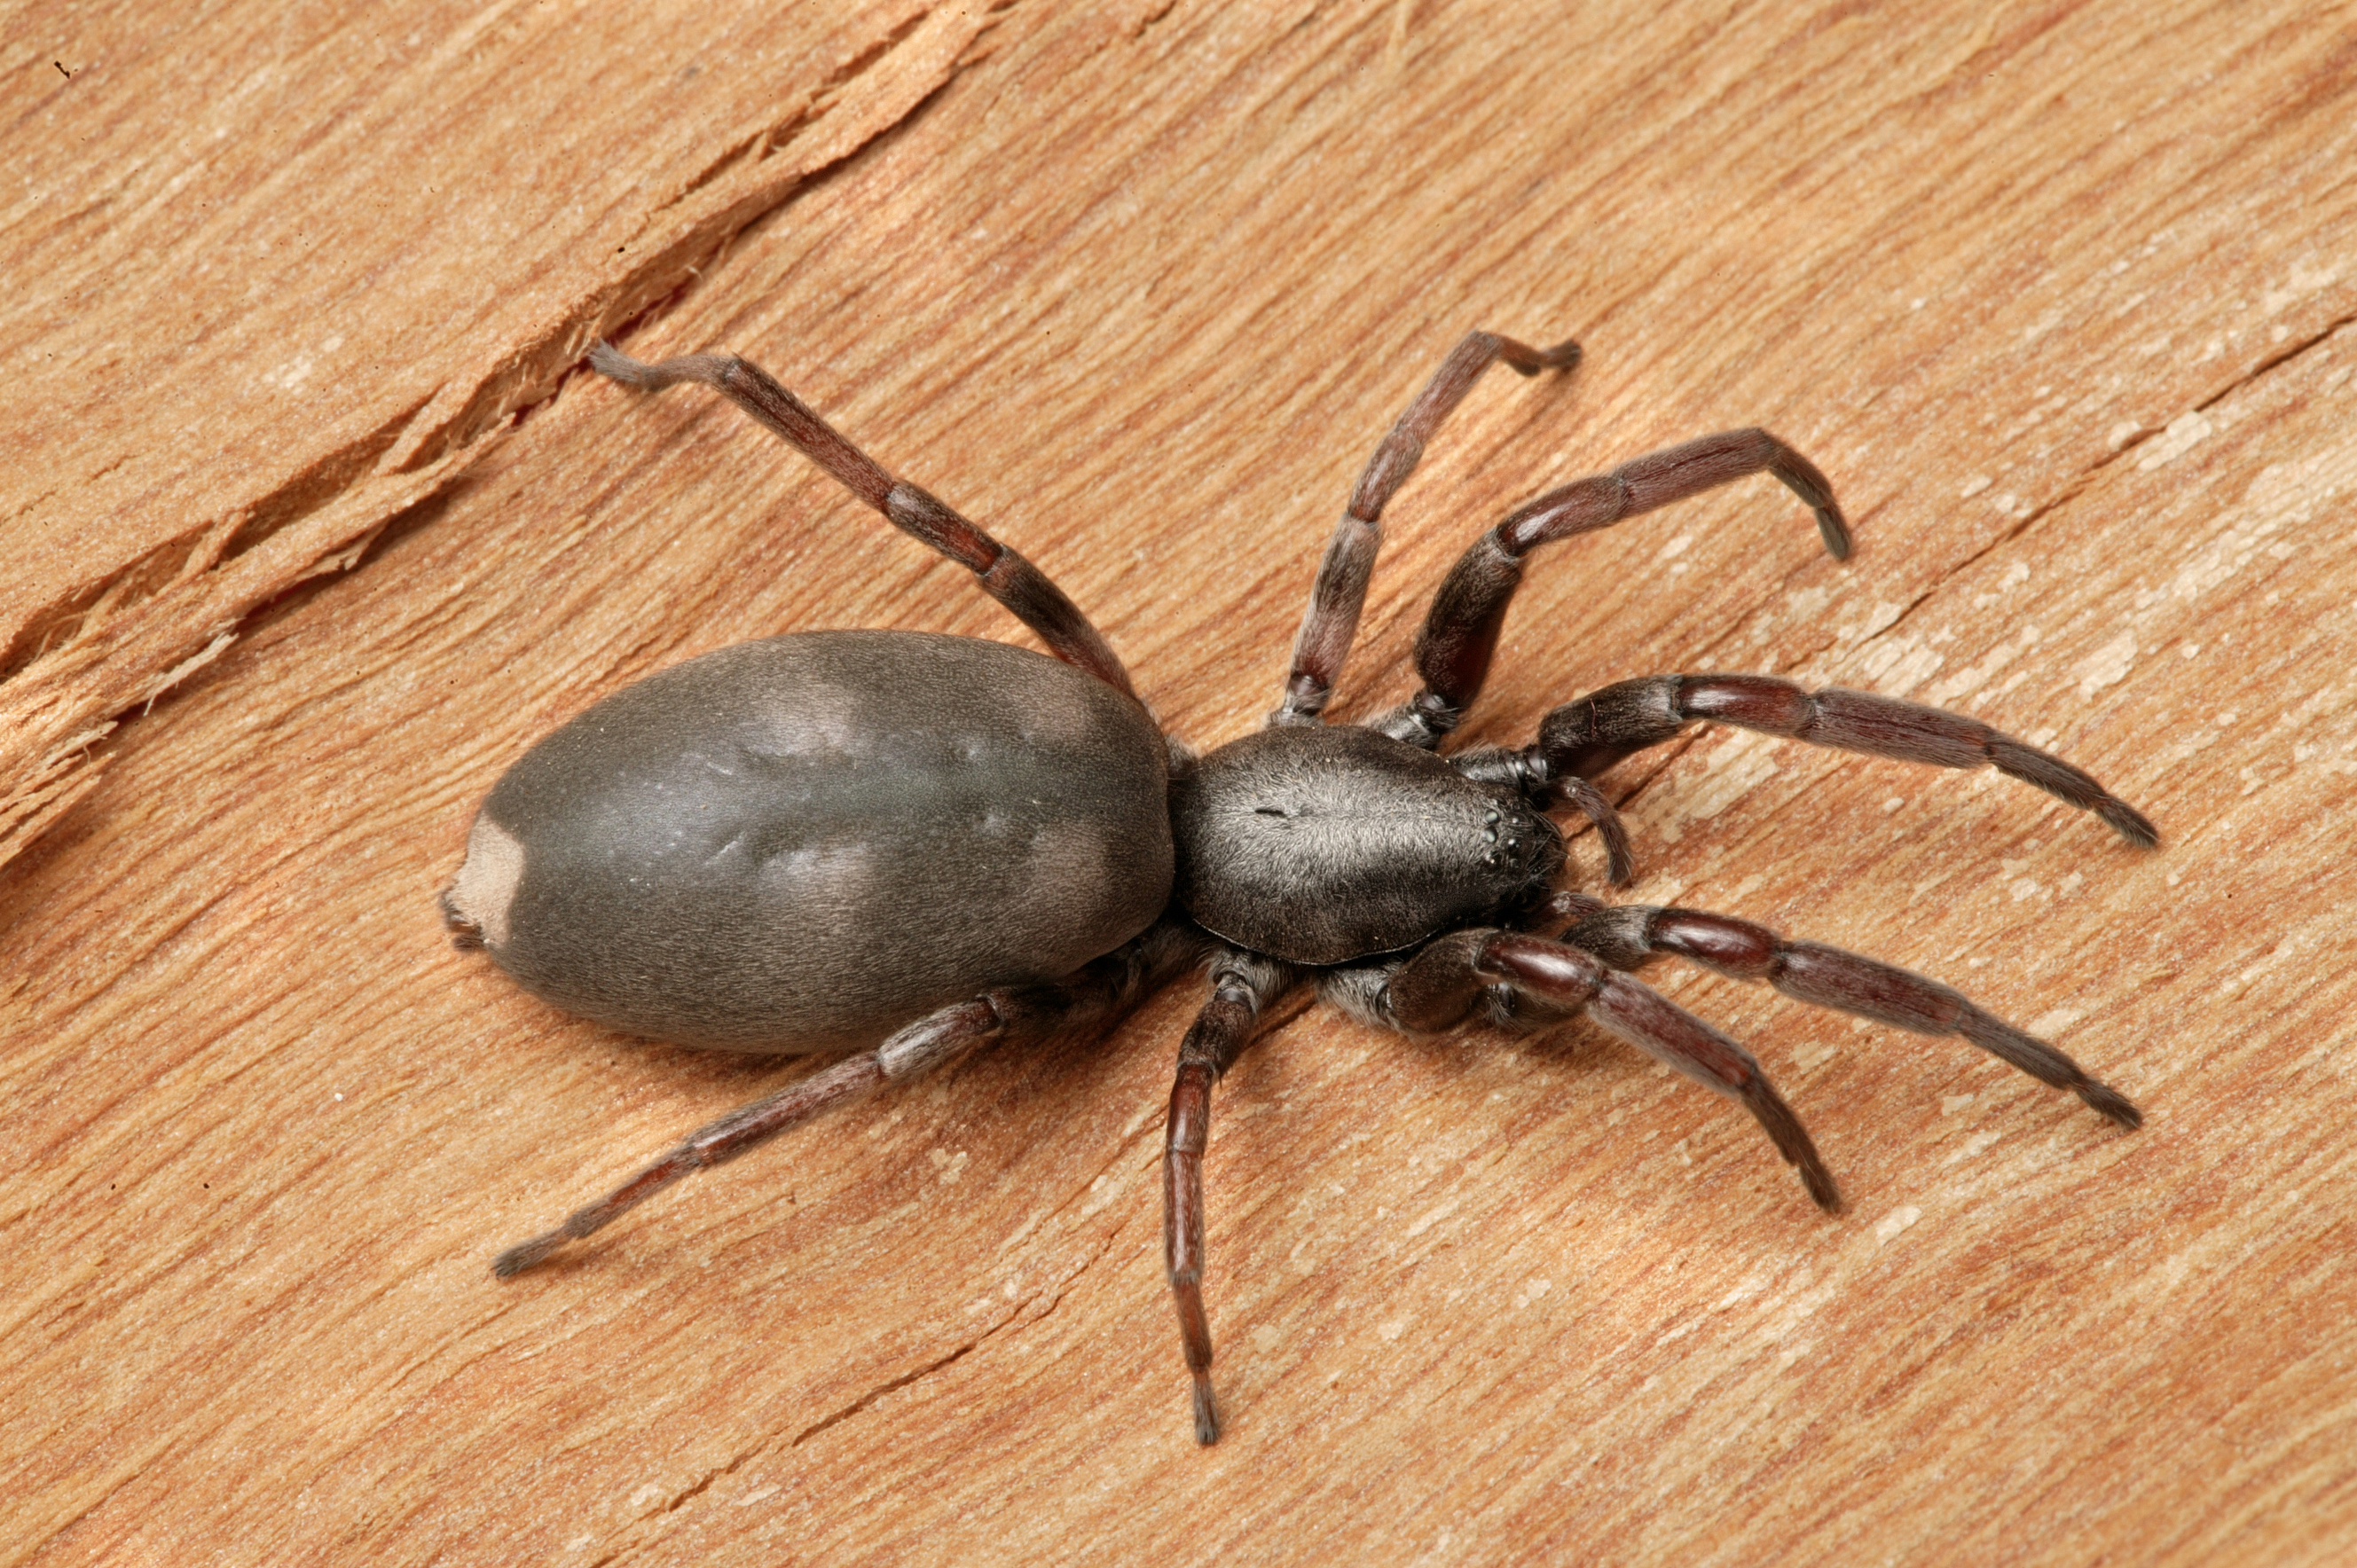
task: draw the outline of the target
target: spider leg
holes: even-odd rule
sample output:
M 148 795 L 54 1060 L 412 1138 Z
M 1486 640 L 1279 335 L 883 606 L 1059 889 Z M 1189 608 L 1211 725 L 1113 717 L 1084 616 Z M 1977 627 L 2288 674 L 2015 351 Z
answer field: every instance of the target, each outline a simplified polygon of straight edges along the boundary
M 1522 580 L 1523 557 L 1539 546 L 1590 532 L 1749 476 L 1767 471 L 1813 510 L 1824 546 L 1838 560 L 1850 554 L 1850 535 L 1828 482 L 1810 460 L 1767 431 L 1750 428 L 1714 435 L 1639 456 L 1608 473 L 1574 480 L 1522 506 L 1475 542 L 1458 560 L 1436 595 L 1415 650 L 1415 663 L 1424 685 L 1409 703 L 1372 722 L 1372 728 L 1428 749 L 1454 729 L 1484 684 L 1506 612 Z
M 1987 765 L 2099 816 L 2129 842 L 2148 849 L 2158 842 L 2152 823 L 2077 767 L 1965 716 L 1909 702 L 1837 688 L 1811 693 L 1791 682 L 1764 674 L 1664 674 L 1620 682 L 1552 711 L 1542 722 L 1534 753 L 1549 776 L 1593 776 L 1636 750 L 1668 740 L 1694 723 L 1711 720 L 1819 745 L 1947 768 L 1972 768 Z
M 1201 1288 L 1205 1256 L 1201 1165 L 1208 1144 L 1211 1087 L 1254 1036 L 1267 1006 L 1296 983 L 1297 971 L 1276 961 L 1233 951 L 1211 966 L 1212 993 L 1181 1043 L 1168 1116 L 1165 1158 L 1166 1262 L 1190 1376 L 1196 1435 L 1202 1445 L 1217 1443 L 1220 1428 L 1210 1380 L 1212 1348 Z
M 1575 341 L 1543 349 L 1477 329 L 1461 339 L 1380 444 L 1360 478 L 1326 550 L 1297 639 L 1280 707 L 1267 717 L 1269 725 L 1318 724 L 1351 645 L 1380 540 L 1382 510 L 1418 464 L 1426 443 L 1493 360 L 1501 360 L 1527 377 L 1543 369 L 1567 369 L 1577 364 L 1581 351 Z
M 1742 1104 L 1754 1116 L 1787 1163 L 1795 1166 L 1813 1200 L 1830 1213 L 1842 1207 L 1836 1186 L 1801 1122 L 1778 1093 L 1757 1060 L 1733 1039 L 1577 946 L 1521 932 L 1480 929 L 1443 935 L 1402 962 L 1329 973 L 1321 988 L 1330 1001 L 1365 1020 L 1416 1035 L 1441 1033 L 1467 1020 L 1500 988 L 1555 1013 L 1582 1012 L 1620 1038 L 1699 1083 Z
M 1730 917 L 1695 909 L 1636 905 L 1611 907 L 1574 893 L 1559 900 L 1577 919 L 1561 937 L 1622 971 L 1633 971 L 1663 955 L 1676 955 L 1715 972 L 1742 980 L 1763 980 L 1791 997 L 1926 1035 L 1957 1035 L 2050 1086 L 2072 1091 L 2094 1111 L 2125 1129 L 2140 1127 L 2142 1115 L 2122 1094 L 2090 1077 L 2068 1055 L 1981 1008 L 1956 990 L 1922 975 L 1837 948 L 1787 939 L 1772 929 Z
M 887 1084 L 912 1079 L 988 1041 L 1041 1036 L 1081 1025 L 1109 1025 L 1176 972 L 1200 960 L 1208 945 L 1192 929 L 1168 920 L 1057 984 L 996 990 L 937 1010 L 899 1030 L 875 1050 L 855 1055 L 702 1126 L 608 1194 L 572 1213 L 561 1225 L 502 1251 L 492 1262 L 494 1274 L 504 1279 L 539 1263 L 566 1241 L 587 1237 L 645 1199 L 697 1170 L 726 1161 L 758 1144 Z
M 900 530 L 975 573 L 985 591 L 1040 637 L 1054 654 L 1135 699 L 1135 693 L 1124 665 L 1099 630 L 1060 587 L 1031 563 L 932 495 L 896 478 L 759 367 L 732 353 L 693 354 L 652 363 L 638 360 L 601 340 L 587 356 L 593 369 L 610 379 L 650 391 L 690 381 L 711 386 L 809 457 Z

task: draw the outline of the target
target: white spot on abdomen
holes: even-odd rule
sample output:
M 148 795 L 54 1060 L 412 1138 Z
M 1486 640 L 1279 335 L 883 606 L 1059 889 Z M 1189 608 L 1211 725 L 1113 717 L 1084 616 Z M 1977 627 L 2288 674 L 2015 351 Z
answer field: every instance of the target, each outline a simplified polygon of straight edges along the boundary
M 449 901 L 457 914 L 482 934 L 487 944 L 496 950 L 508 940 L 510 909 L 525 868 L 523 845 L 484 814 L 479 814 L 470 831 L 467 856 L 450 887 Z

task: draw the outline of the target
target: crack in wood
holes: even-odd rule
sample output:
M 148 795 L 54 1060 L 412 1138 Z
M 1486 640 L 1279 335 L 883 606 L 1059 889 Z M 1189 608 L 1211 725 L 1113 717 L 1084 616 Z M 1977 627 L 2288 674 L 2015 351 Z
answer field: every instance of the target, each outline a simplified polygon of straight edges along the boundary
M 454 480 L 521 412 L 552 398 L 590 338 L 611 328 L 616 317 L 645 316 L 684 291 L 748 227 L 769 219 L 924 112 L 967 65 L 952 58 L 931 86 L 826 162 L 788 179 L 756 206 L 724 206 L 603 289 L 587 295 L 544 333 L 508 354 L 442 417 L 422 431 L 414 428 L 422 414 L 449 406 L 450 385 L 438 382 L 365 435 L 314 460 L 274 491 L 228 515 L 201 523 L 81 586 L 31 618 L 0 658 L 0 685 L 52 666 L 64 691 L 41 693 L 24 707 L 70 706 L 70 741 L 11 747 L 16 781 L 0 800 L 0 865 L 46 832 L 99 782 L 105 757 L 91 754 L 102 736 L 225 648 L 257 605 L 325 571 L 350 570 L 378 535 L 421 498 L 411 496 L 300 565 L 224 622 L 210 620 L 164 639 L 149 671 L 109 671 L 102 643 L 134 617 L 160 610 L 165 595 L 214 574 L 292 528 L 352 497 L 358 482 L 442 468 L 441 484 Z M 715 183 L 753 146 L 759 162 L 782 150 L 785 137 L 819 122 L 851 85 L 936 16 L 922 10 L 830 74 L 789 124 L 753 134 L 697 177 L 664 210 Z M 54 661 L 91 652 L 70 671 Z M 591 310 L 608 318 L 597 327 L 582 319 Z M 984 25 L 994 25 L 1004 5 L 993 7 Z
M 2161 432 L 2158 427 L 2140 432 L 2064 480 L 2054 498 L 2035 507 L 1931 584 L 1900 610 L 1894 619 L 1860 640 L 1861 648 L 1891 632 L 1921 606 L 1989 554 L 2023 535 L 2054 511 L 2078 499 L 2119 457 Z M 2192 405 L 2192 412 L 2204 413 L 2357 322 L 2357 315 L 2339 317 L 2317 333 L 2258 362 L 2214 393 Z

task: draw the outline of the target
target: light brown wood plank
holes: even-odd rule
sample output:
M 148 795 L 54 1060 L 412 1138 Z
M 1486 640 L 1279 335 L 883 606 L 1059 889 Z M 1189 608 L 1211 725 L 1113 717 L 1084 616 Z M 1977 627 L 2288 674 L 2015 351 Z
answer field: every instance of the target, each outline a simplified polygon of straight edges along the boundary
M 77 318 L 62 281 L 16 308 L 63 366 L 9 390 L 9 585 L 21 628 L 168 545 L 193 565 L 75 625 L 70 682 L 35 660 L 5 682 L 16 788 L 51 789 L 0 878 L 11 1048 L 0 1059 L 12 1168 L 0 1183 L 0 1561 L 1664 1561 L 2330 1562 L 2353 1534 L 2349 942 L 2336 911 L 2357 757 L 2357 18 L 2303 5 L 1584 7 L 1178 5 L 804 13 L 746 27 L 783 59 L 734 71 L 728 28 L 453 13 L 414 55 L 320 81 L 371 24 L 329 8 L 294 31 L 231 7 L 27 111 L 46 204 L 81 170 L 128 170 L 72 231 L 29 195 L 2 232 L 45 280 L 81 250 L 119 274 L 113 315 Z M 1575 375 L 1479 387 L 1397 503 L 1340 717 L 1395 703 L 1430 587 L 1478 529 L 1540 489 L 1704 430 L 1765 423 L 1834 476 L 1860 538 L 1845 565 L 1766 479 L 1555 551 L 1535 563 L 1468 739 L 1521 742 L 1549 704 L 1639 672 L 1755 668 L 1952 704 L 2086 765 L 2161 825 L 2154 854 L 2022 787 L 1710 731 L 1613 774 L 1644 870 L 1630 898 L 1715 908 L 1931 972 L 2054 1039 L 2147 1110 L 2133 1136 L 1982 1057 L 1665 968 L 1648 976 L 1757 1048 L 1841 1176 L 1851 1211 L 1820 1218 L 1747 1119 L 1579 1024 L 1541 1039 L 1404 1043 L 1312 1010 L 1250 1051 L 1218 1091 L 1207 1177 L 1223 1443 L 1198 1450 L 1160 1262 L 1158 1142 L 1173 1049 L 1200 988 L 1177 985 L 1110 1038 L 990 1055 L 699 1177 L 535 1273 L 497 1285 L 487 1262 L 693 1125 L 802 1071 L 638 1044 L 556 1015 L 447 944 L 433 908 L 480 795 L 531 740 L 631 678 L 745 636 L 863 624 L 1028 639 L 993 605 L 714 400 L 571 380 L 521 424 L 581 340 L 661 299 L 627 347 L 747 351 L 900 471 L 999 530 L 1097 615 L 1165 724 L 1202 745 L 1243 733 L 1273 704 L 1318 550 L 1373 440 L 1464 328 L 1584 340 Z M 853 144 L 683 219 L 672 194 L 835 77 Z M 155 319 L 232 323 L 230 393 L 179 358 L 145 402 L 94 372 Z M 350 363 L 316 367 L 303 419 L 252 384 L 344 303 Z M 192 130 L 275 49 L 205 217 Z M 231 295 L 169 247 L 212 221 L 256 237 Z M 242 554 L 217 539 L 303 474 L 303 516 Z M 420 168 L 500 208 L 418 233 Z M 608 259 L 602 201 L 661 235 L 660 257 Z M 371 261 L 405 253 L 445 291 L 366 290 Z M 119 717 L 86 764 L 44 769 L 57 741 Z M 267 233 L 340 235 L 334 275 Z M 408 137 L 314 137 L 329 111 Z M 212 645 L 236 635 L 140 713 L 156 676 Z M 396 444 L 343 469 L 333 454 L 392 427 Z
M 17 373 L 0 384 L 1 668 L 12 697 L 0 717 L 0 859 L 15 852 L 93 786 L 91 740 L 229 646 L 245 615 L 311 577 L 341 570 L 394 518 L 445 490 L 599 333 L 694 278 L 748 219 L 897 123 L 941 83 L 988 19 L 978 8 L 895 4 L 704 15 L 696 47 L 681 48 L 674 20 L 649 10 L 492 5 L 377 10 L 221 5 L 192 15 L 134 4 L 75 8 L 20 35 L 11 63 L 25 178 L 0 227 L 16 283 L 0 315 Z

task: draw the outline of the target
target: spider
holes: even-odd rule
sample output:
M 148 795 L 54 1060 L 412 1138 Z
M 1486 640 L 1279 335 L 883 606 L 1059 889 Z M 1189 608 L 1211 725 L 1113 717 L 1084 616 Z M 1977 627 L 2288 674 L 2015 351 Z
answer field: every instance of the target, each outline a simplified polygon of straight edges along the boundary
M 486 799 L 442 908 L 460 946 L 480 948 L 527 989 L 565 1009 L 655 1039 L 754 1053 L 846 1053 L 842 1060 L 704 1127 L 562 1225 L 499 1253 L 494 1273 L 511 1277 L 681 1177 L 885 1084 L 911 1078 L 982 1044 L 1108 1026 L 1154 988 L 1200 966 L 1210 994 L 1179 1046 L 1165 1148 L 1166 1251 L 1200 1443 L 1216 1442 L 1200 1182 L 1214 1085 L 1283 994 L 1301 983 L 1364 1023 L 1423 1036 L 1479 1019 L 1526 1030 L 1577 1014 L 1749 1110 L 1823 1209 L 1840 1208 L 1837 1187 L 1800 1122 L 1744 1047 L 1630 976 L 1667 955 L 1884 1024 L 1963 1037 L 2131 1130 L 2140 1112 L 2063 1054 L 1933 979 L 1716 912 L 1606 902 L 1557 886 L 1566 852 L 1549 809 L 1576 809 L 1597 828 L 1616 886 L 1633 873 L 1628 833 L 1592 779 L 1613 763 L 1705 721 L 1947 768 L 1990 766 L 2097 815 L 2138 846 L 2158 843 L 2152 824 L 2078 768 L 1963 715 L 1881 696 L 1746 673 L 1658 674 L 1619 682 L 1548 712 L 1528 746 L 1439 750 L 1480 692 L 1530 552 L 1756 473 L 1773 475 L 1813 510 L 1825 549 L 1845 559 L 1851 538 L 1827 480 L 1806 457 L 1760 428 L 1707 435 L 1552 489 L 1508 514 L 1467 550 L 1437 592 L 1414 655 L 1421 687 L 1406 703 L 1355 726 L 1321 721 L 1351 644 L 1389 501 L 1439 425 L 1494 361 L 1530 376 L 1577 363 L 1576 342 L 1543 349 L 1479 330 L 1461 339 L 1374 451 L 1324 553 L 1277 706 L 1263 729 L 1200 755 L 1158 728 L 1103 636 L 1044 574 L 939 499 L 887 472 L 759 368 L 726 353 L 642 362 L 599 342 L 588 362 L 607 378 L 648 391 L 694 381 L 718 390 L 909 533 L 970 569 L 1057 657 L 980 639 L 889 630 L 801 633 L 728 647 L 658 673 L 600 702 L 523 755 Z

